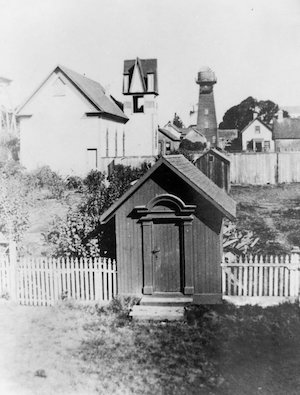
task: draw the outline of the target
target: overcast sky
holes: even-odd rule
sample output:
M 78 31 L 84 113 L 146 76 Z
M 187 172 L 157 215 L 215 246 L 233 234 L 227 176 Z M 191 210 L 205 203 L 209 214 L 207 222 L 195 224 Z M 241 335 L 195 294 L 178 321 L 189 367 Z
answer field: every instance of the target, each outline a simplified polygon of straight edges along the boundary
M 178 113 L 187 124 L 191 105 L 197 102 L 198 88 L 194 81 L 200 66 L 209 65 L 215 72 L 219 81 L 215 87 L 215 98 L 219 123 L 225 111 L 250 95 L 260 99 L 270 99 L 281 105 L 300 105 L 300 0 L 108 0 L 0 0 L 0 75 L 12 79 L 11 91 L 15 106 L 20 104 L 58 63 L 62 64 L 99 82 L 105 87 L 109 86 L 112 94 L 121 99 L 123 59 L 137 58 L 158 58 L 159 98 L 159 119 L 161 125 L 172 119 L 174 112 Z

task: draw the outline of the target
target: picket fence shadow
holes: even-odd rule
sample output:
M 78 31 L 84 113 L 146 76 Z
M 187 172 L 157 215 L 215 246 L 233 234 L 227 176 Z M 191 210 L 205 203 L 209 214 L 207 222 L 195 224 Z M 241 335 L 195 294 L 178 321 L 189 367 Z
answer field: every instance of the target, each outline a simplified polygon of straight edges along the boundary
M 8 296 L 13 300 L 23 305 L 42 306 L 48 306 L 53 305 L 62 300 L 68 298 L 80 301 L 110 301 L 117 293 L 117 272 L 116 261 L 112 259 L 99 257 L 93 258 L 64 258 L 24 257 L 15 262 L 11 261 L 6 254 L 0 258 L 0 296 Z
M 298 301 L 299 297 L 300 275 L 300 255 L 298 249 L 294 249 L 291 254 L 282 256 L 244 256 L 236 257 L 233 262 L 227 262 L 225 255 L 222 264 L 222 289 L 223 299 L 238 305 L 249 304 L 256 304 L 264 306 L 277 304 L 284 302 L 293 302 Z

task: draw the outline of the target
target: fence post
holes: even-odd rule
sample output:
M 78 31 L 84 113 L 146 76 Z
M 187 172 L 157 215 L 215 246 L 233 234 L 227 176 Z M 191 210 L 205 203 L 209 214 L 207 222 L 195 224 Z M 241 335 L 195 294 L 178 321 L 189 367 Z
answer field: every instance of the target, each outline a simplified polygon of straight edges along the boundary
M 291 256 L 290 265 L 289 270 L 290 268 L 290 296 L 295 296 L 298 301 L 299 299 L 299 283 L 300 255 L 300 250 L 298 246 L 294 246 L 291 252 Z
M 10 296 L 12 300 L 12 301 L 17 301 L 17 258 L 16 247 L 16 243 L 13 239 L 9 239 L 9 255 L 10 275 Z

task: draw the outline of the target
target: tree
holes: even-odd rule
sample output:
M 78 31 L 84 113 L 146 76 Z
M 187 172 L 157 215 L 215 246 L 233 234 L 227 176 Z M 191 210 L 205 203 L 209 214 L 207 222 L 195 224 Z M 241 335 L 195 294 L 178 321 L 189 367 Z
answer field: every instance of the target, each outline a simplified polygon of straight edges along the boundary
M 239 104 L 234 106 L 227 110 L 223 117 L 223 121 L 219 124 L 219 129 L 238 129 L 239 132 L 250 123 L 253 118 L 253 113 L 257 112 L 258 117 L 265 123 L 270 126 L 272 120 L 276 115 L 279 109 L 279 106 L 271 100 L 258 100 L 250 96 Z M 289 117 L 288 113 L 284 110 L 283 115 L 285 117 Z
M 173 124 L 179 128 L 183 128 L 184 126 L 184 125 L 181 119 L 176 112 L 174 115 L 173 122 Z

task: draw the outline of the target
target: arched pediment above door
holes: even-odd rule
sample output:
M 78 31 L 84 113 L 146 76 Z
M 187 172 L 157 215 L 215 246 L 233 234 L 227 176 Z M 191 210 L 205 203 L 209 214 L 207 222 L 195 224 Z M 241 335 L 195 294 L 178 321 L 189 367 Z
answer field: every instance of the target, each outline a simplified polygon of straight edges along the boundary
M 135 206 L 135 213 L 139 216 L 141 220 L 149 219 L 157 217 L 174 217 L 185 220 L 192 219 L 191 215 L 195 212 L 196 206 L 194 205 L 188 205 L 184 203 L 181 199 L 174 195 L 170 194 L 162 194 L 153 198 L 144 206 Z

